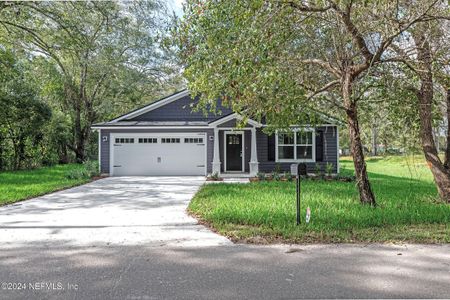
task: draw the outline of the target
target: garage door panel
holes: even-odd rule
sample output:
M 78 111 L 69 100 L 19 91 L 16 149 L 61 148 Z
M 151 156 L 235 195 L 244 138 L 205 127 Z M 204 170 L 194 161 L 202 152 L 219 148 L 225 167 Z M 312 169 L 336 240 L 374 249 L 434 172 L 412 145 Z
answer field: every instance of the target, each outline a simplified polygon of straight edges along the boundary
M 166 135 L 157 137 L 157 143 L 139 143 L 139 138 L 155 138 L 147 135 L 138 136 L 134 136 L 134 143 L 114 144 L 112 148 L 113 154 L 113 175 L 118 176 L 147 175 L 205 175 L 206 171 L 206 163 L 205 159 L 206 151 L 206 141 L 204 135 L 182 135 L 184 136 L 167 134 Z M 174 138 L 179 139 L 180 143 L 161 143 L 162 138 Z M 199 141 L 200 137 L 204 143 L 193 143 L 193 141 Z M 185 139 L 190 138 L 191 143 L 185 143 Z M 124 136 L 122 138 L 130 138 L 131 136 Z

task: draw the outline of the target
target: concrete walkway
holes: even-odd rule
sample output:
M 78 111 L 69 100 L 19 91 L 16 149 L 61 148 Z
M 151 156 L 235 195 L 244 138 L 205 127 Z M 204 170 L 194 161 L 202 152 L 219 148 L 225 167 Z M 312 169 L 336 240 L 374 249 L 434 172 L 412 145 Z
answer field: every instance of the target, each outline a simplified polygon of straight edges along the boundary
M 0 208 L 0 245 L 13 247 L 32 244 L 37 242 L 52 245 L 125 245 L 210 246 L 230 244 L 227 239 L 210 231 L 186 214 L 185 210 L 190 200 L 198 189 L 204 182 L 204 177 L 113 177 L 100 180 L 84 185 Z

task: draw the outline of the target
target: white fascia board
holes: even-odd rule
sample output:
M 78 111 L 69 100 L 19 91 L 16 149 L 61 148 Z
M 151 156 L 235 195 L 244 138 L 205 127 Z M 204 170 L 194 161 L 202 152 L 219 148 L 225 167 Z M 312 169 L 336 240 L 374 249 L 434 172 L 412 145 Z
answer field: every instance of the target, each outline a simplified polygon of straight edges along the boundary
M 207 126 L 151 126 L 153 127 L 147 126 L 102 126 L 100 127 L 96 127 L 92 128 L 93 130 L 104 129 L 112 130 L 129 129 L 163 129 L 167 130 L 174 129 L 212 129 Z
M 237 113 L 233 113 L 229 115 L 221 118 L 212 122 L 208 124 L 210 127 L 214 127 L 218 125 L 222 124 L 231 120 L 235 118 L 237 118 Z
M 225 123 L 234 119 L 241 120 L 243 119 L 243 117 L 237 113 L 234 113 L 219 119 L 210 123 L 209 124 L 210 127 L 215 127 L 218 125 Z M 255 127 L 261 127 L 264 125 L 252 119 L 248 119 L 247 122 L 249 124 Z
M 114 123 L 124 119 L 126 119 L 138 116 L 163 106 L 179 99 L 190 94 L 188 90 L 184 90 L 167 98 L 148 105 L 140 109 L 135 111 L 119 117 L 110 121 L 110 122 Z

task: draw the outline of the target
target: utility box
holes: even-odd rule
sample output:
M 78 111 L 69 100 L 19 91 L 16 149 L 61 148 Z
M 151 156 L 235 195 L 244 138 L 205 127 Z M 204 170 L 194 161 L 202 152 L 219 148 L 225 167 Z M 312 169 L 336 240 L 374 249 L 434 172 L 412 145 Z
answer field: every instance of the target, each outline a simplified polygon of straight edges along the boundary
M 290 167 L 290 172 L 293 176 L 297 176 L 298 174 L 298 164 L 291 164 Z
M 307 175 L 307 167 L 305 163 L 301 163 L 299 164 L 291 164 L 290 169 L 292 175 L 294 176 L 298 176 Z

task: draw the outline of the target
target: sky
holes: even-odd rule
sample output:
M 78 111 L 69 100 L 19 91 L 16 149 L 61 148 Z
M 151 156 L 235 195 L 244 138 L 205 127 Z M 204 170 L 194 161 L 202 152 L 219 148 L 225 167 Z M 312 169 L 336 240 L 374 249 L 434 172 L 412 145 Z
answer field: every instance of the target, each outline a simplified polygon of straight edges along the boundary
M 177 15 L 177 16 L 181 17 L 183 14 L 182 7 L 182 3 L 185 1 L 183 0 L 166 0 L 168 3 L 169 7 L 170 7 L 174 10 Z

